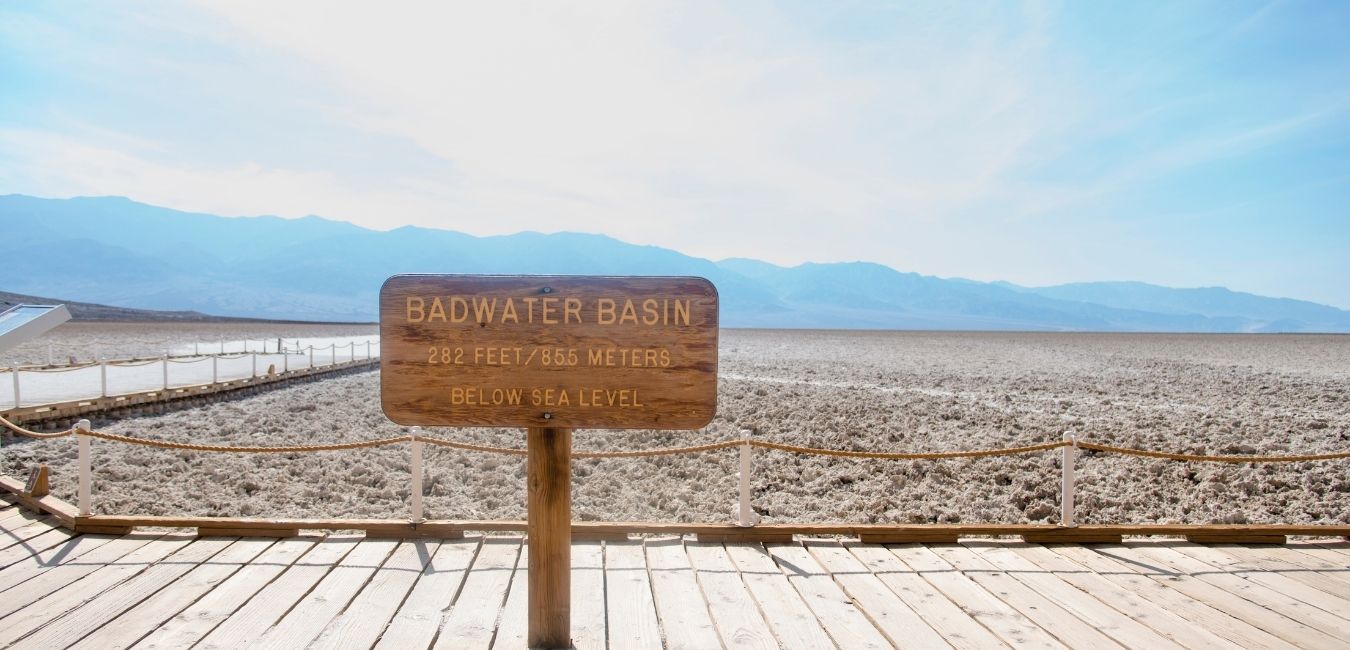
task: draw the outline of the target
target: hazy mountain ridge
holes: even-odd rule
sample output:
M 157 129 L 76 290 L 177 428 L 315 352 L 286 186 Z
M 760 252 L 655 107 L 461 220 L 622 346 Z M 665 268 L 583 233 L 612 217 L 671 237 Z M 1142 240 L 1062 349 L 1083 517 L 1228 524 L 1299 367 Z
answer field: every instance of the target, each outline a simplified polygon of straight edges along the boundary
M 699 275 L 710 279 L 720 290 L 724 326 L 877 328 L 1239 332 L 1244 331 L 1350 331 L 1350 312 L 1306 301 L 1261 297 L 1220 288 L 1174 289 L 1133 282 L 1079 283 L 1037 288 L 919 275 L 872 263 L 809 263 L 789 268 L 743 257 L 714 262 L 658 247 L 628 244 L 600 234 L 526 232 L 488 237 L 410 226 L 382 232 L 321 218 L 226 217 L 180 212 L 110 196 L 60 200 L 13 195 L 0 197 L 0 219 L 13 260 L 0 280 L 0 290 L 146 309 L 197 311 L 225 316 L 280 319 L 360 321 L 374 319 L 379 287 L 386 277 L 400 273 L 442 273 Z

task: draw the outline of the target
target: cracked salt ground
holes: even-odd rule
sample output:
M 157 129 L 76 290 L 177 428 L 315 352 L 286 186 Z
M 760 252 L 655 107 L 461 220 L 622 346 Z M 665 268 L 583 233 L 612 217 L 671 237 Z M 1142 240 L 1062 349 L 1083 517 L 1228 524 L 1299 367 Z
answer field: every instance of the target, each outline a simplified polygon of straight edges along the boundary
M 1067 428 L 1099 442 L 1171 451 L 1270 454 L 1337 451 L 1350 448 L 1350 337 L 1308 336 L 820 332 L 723 330 L 721 337 L 719 415 L 707 429 L 691 432 L 577 431 L 577 449 L 631 449 L 689 445 L 738 438 L 745 427 L 764 440 L 839 449 L 902 451 L 950 450 L 1025 445 L 1058 440 Z M 408 447 L 303 455 L 254 456 L 165 451 L 94 442 L 96 511 L 108 513 L 336 517 L 401 517 L 407 515 Z M 1022 522 L 1058 520 L 1058 453 L 942 461 L 847 460 L 755 451 L 753 504 L 767 522 Z M 1235 466 L 1179 463 L 1083 452 L 1078 464 L 1078 520 L 1085 522 L 1345 523 L 1350 520 L 1350 476 L 1345 461 Z M 401 434 L 380 412 L 377 372 L 302 385 L 171 415 L 94 423 L 105 431 L 223 444 L 279 444 L 361 440 Z M 574 461 L 574 510 L 577 520 L 727 521 L 736 497 L 737 452 L 730 450 L 688 456 Z M 427 448 L 426 516 L 438 518 L 524 518 L 524 464 L 517 458 Z M 53 469 L 53 492 L 73 498 L 76 448 L 72 440 L 8 443 L 0 454 L 6 474 L 23 475 L 32 462 L 48 462 Z M 522 430 L 428 429 L 427 433 L 481 444 L 523 447 Z M 184 340 L 210 340 L 187 328 Z M 98 339 L 113 348 L 117 331 Z

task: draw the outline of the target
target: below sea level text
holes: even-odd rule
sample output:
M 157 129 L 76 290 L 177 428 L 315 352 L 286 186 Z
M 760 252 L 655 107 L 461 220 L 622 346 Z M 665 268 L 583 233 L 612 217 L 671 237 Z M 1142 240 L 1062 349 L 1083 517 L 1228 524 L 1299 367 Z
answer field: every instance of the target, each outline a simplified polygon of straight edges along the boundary
M 641 408 L 645 406 L 637 389 L 629 388 L 610 389 L 606 388 L 572 388 L 566 389 L 544 388 L 508 388 L 452 387 L 450 391 L 450 404 L 457 406 L 515 406 L 554 407 Z

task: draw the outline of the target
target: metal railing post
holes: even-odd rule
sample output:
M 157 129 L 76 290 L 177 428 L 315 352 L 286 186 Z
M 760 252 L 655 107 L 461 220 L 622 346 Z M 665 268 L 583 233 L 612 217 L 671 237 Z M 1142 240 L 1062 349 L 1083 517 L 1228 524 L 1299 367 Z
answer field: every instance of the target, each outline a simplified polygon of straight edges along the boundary
M 743 443 L 739 448 L 740 471 L 738 475 L 739 491 L 739 505 L 737 521 L 737 525 L 743 527 L 751 527 L 758 523 L 760 518 L 751 507 L 752 453 L 752 447 L 749 443 L 751 430 L 743 430 Z
M 219 356 L 212 356 L 212 385 L 218 383 L 218 364 Z
M 252 377 L 255 378 L 257 377 L 257 352 L 252 352 Z
M 368 340 L 366 343 L 366 359 L 368 360 L 372 359 L 371 348 L 371 341 Z
M 162 358 L 162 364 L 163 390 L 167 391 L 169 385 L 168 372 L 168 352 L 166 351 Z
M 10 369 L 12 375 L 13 393 L 13 398 L 14 406 L 16 409 L 20 407 L 20 402 L 21 398 L 19 374 L 20 370 L 17 362 Z
M 77 496 L 78 512 L 80 516 L 89 516 L 92 512 L 92 473 L 91 450 L 91 439 L 87 434 L 91 429 L 91 422 L 86 419 L 80 419 L 75 426 L 78 443 L 78 462 L 79 466 Z
M 336 365 L 336 344 L 332 343 L 330 346 L 330 366 Z
M 283 357 L 283 373 L 289 372 L 289 350 L 280 350 Z
M 313 370 L 314 366 L 314 346 L 312 345 L 308 348 L 309 356 L 308 367 Z
M 413 426 L 410 431 L 412 440 L 411 457 L 411 491 L 410 495 L 411 511 L 411 521 L 414 525 L 423 521 L 423 442 L 417 437 L 421 432 L 421 427 Z
M 107 383 L 107 359 L 100 359 L 100 381 L 101 387 L 100 396 L 105 398 L 108 396 Z
M 1072 430 L 1063 434 L 1063 439 L 1071 444 L 1062 447 L 1062 488 L 1061 501 L 1062 511 L 1061 526 L 1072 527 L 1076 526 L 1074 515 L 1075 506 L 1074 502 L 1075 462 L 1077 445 L 1076 436 Z

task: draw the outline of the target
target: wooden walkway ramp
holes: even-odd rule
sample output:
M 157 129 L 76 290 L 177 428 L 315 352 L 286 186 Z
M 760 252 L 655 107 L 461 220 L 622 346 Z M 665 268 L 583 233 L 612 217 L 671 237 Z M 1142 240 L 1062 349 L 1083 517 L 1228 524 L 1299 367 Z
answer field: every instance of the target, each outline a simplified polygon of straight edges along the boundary
M 1007 646 L 1097 648 L 1350 648 L 1350 543 L 1301 541 L 1282 546 L 1202 546 L 1183 542 L 1145 541 L 1114 545 L 1045 545 L 974 539 L 947 545 L 881 545 L 815 539 L 791 544 L 713 543 L 671 537 L 621 541 L 577 541 L 573 548 L 573 637 L 577 648 L 990 648 Z M 454 540 L 393 540 L 341 534 L 282 538 L 198 537 L 185 533 L 73 534 L 52 518 L 0 502 L 0 647 L 33 648 L 522 648 L 525 634 L 525 548 L 519 536 L 468 537 Z

